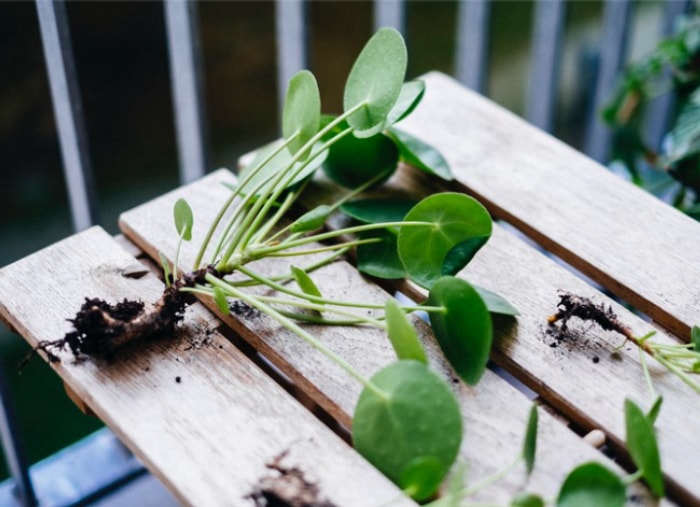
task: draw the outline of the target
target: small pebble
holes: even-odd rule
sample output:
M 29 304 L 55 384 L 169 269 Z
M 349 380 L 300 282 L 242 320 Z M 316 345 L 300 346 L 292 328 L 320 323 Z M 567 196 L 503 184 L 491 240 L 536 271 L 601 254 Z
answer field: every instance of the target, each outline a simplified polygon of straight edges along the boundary
M 584 436 L 583 440 L 592 446 L 596 448 L 600 448 L 605 444 L 606 440 L 606 436 L 604 432 L 599 429 L 594 429 Z

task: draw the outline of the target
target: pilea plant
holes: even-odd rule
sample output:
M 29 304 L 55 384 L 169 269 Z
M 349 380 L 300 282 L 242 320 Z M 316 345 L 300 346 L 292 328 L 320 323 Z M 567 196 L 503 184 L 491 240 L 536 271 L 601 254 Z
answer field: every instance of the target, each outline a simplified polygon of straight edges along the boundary
M 59 341 L 39 343 L 38 349 L 47 353 L 50 360 L 58 360 L 56 352 L 67 347 L 77 356 L 106 357 L 133 340 L 173 331 L 194 295 L 212 298 L 222 313 L 229 313 L 232 301 L 258 310 L 323 353 L 363 386 L 353 418 L 352 437 L 357 450 L 415 499 L 425 499 L 434 494 L 454 462 L 462 439 L 462 418 L 457 401 L 447 382 L 428 366 L 426 354 L 407 315 L 418 310 L 426 312 L 443 353 L 465 383 L 476 385 L 485 370 L 493 340 L 490 311 L 511 315 L 517 312 L 502 298 L 454 277 L 487 241 L 493 226 L 486 209 L 471 197 L 456 193 L 434 194 L 417 203 L 358 199 L 362 192 L 388 179 L 400 159 L 443 178 L 452 178 L 445 160 L 432 148 L 393 126 L 412 111 L 423 97 L 424 85 L 421 81 L 404 82 L 407 58 L 404 40 L 396 30 L 382 28 L 368 41 L 351 70 L 344 89 L 344 113 L 334 117 L 321 115 L 321 101 L 315 77 L 308 70 L 300 71 L 290 81 L 283 110 L 282 139 L 260 150 L 241 174 L 201 242 L 192 269 L 183 273 L 179 267 L 181 244 L 191 241 L 195 218 L 189 203 L 180 198 L 174 205 L 174 222 L 179 239 L 172 266 L 161 255 L 167 285 L 162 297 L 152 305 L 130 301 L 114 304 L 88 298 L 72 322 L 75 329 Z M 312 278 L 313 270 L 330 263 L 354 247 L 360 270 L 384 278 L 408 278 L 430 290 L 425 304 L 404 306 L 389 298 L 383 306 L 326 298 Z M 368 378 L 300 325 L 300 321 L 329 325 L 370 325 L 386 330 L 398 359 Z M 285 219 L 317 170 L 321 167 L 331 179 L 350 190 L 336 202 L 320 205 L 290 221 Z M 325 230 L 322 225 L 338 209 L 348 213 L 357 223 L 338 230 Z M 277 257 L 281 271 L 274 276 L 264 275 L 254 262 Z M 265 294 L 245 290 L 255 284 L 270 288 Z

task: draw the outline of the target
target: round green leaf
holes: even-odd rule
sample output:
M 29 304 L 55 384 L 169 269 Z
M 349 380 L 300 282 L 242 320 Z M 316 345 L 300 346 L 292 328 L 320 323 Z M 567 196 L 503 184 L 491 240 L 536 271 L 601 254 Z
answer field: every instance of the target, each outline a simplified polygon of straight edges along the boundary
M 489 358 L 493 339 L 492 322 L 488 309 L 475 289 L 467 282 L 461 279 L 447 276 L 438 280 L 431 289 L 426 304 L 445 308 L 443 312 L 429 312 L 429 319 L 437 340 L 447 359 L 463 380 L 470 385 L 477 384 L 484 372 Z
M 599 463 L 589 462 L 581 465 L 574 469 L 566 478 L 560 489 L 557 501 L 557 507 L 623 507 L 626 499 L 626 488 L 620 477 Z
M 492 220 L 485 208 L 472 197 L 459 193 L 440 193 L 428 196 L 419 203 L 405 216 L 404 221 L 429 222 L 425 227 L 416 226 L 402 227 L 399 232 L 398 241 L 398 252 L 410 278 L 422 286 L 430 288 L 435 281 L 442 276 L 446 258 L 454 247 L 470 239 L 490 236 L 492 229 Z
M 348 117 L 348 123 L 358 132 L 374 130 L 383 126 L 386 119 L 398 99 L 402 87 L 407 65 L 407 52 L 403 38 L 397 30 L 390 28 L 381 28 L 368 41 L 355 62 L 349 74 L 344 91 L 343 107 L 346 112 L 358 106 L 364 106 Z
M 400 159 L 410 165 L 418 169 L 446 180 L 450 181 L 454 179 L 449 165 L 440 152 L 429 144 L 407 133 L 392 127 L 388 132 L 390 136 L 396 143 L 399 150 Z
M 627 398 L 625 404 L 626 440 L 629 453 L 634 463 L 642 473 L 644 479 L 653 493 L 659 497 L 663 497 L 665 488 L 661 467 L 659 451 L 653 425 L 649 419 L 639 407 Z
M 402 221 L 405 216 L 417 203 L 417 201 L 405 199 L 370 198 L 357 200 L 344 203 L 340 208 L 347 215 L 361 222 L 368 223 L 374 223 L 395 222 Z
M 400 91 L 399 96 L 395 104 L 389 113 L 384 123 L 387 128 L 407 117 L 417 106 L 423 98 L 425 90 L 425 83 L 419 79 L 403 83 Z
M 539 495 L 531 493 L 523 493 L 513 498 L 510 504 L 510 507 L 545 507 L 545 503 L 543 499 Z
M 379 185 L 388 179 L 398 166 L 398 151 L 394 142 L 382 134 L 362 139 L 352 136 L 345 136 L 330 147 L 328 156 L 323 166 L 324 171 L 329 178 L 335 182 L 348 188 L 356 188 L 383 174 L 374 185 Z
M 190 241 L 192 237 L 193 215 L 191 208 L 185 199 L 179 197 L 174 206 L 174 220 L 176 229 L 179 235 L 181 235 L 182 239 L 186 241 Z
M 321 111 L 321 105 L 320 96 L 316 80 L 312 73 L 307 70 L 302 70 L 293 76 L 289 83 L 284 106 L 282 124 L 282 131 L 285 139 L 290 140 L 289 149 L 293 154 L 302 148 L 318 131 L 320 127 Z
M 461 271 L 471 260 L 481 247 L 485 245 L 490 236 L 476 236 L 468 239 L 456 245 L 449 250 L 443 262 L 442 274 L 447 275 L 455 275 Z
M 530 411 L 523 445 L 523 456 L 525 463 L 528 476 L 533 471 L 535 461 L 537 444 L 538 420 L 538 415 L 537 406 L 533 404 Z
M 384 279 L 397 279 L 404 278 L 406 273 L 397 251 L 397 239 L 396 234 L 388 230 L 377 230 L 365 232 L 361 234 L 361 238 L 377 238 L 381 241 L 359 245 L 356 250 L 356 263 L 358 270 L 371 276 Z
M 399 360 L 400 359 L 413 359 L 427 364 L 427 359 L 424 348 L 419 340 L 415 329 L 405 313 L 395 299 L 390 298 L 386 301 L 385 308 L 385 315 L 387 327 L 387 334 Z
M 433 495 L 440 485 L 445 475 L 444 467 L 440 460 L 431 456 L 421 456 L 410 461 L 400 473 L 399 484 L 406 494 L 419 501 L 426 499 Z
M 460 446 L 462 433 L 462 420 L 459 407 L 453 394 L 446 382 L 422 362 L 410 360 L 400 360 L 384 368 L 372 377 L 371 382 L 379 391 L 366 387 L 362 391 L 355 410 L 352 431 L 354 447 L 391 480 L 403 487 L 401 480 L 410 480 L 411 489 L 427 496 L 433 493 L 450 468 L 456 457 Z M 431 473 L 424 475 L 412 473 L 411 468 L 421 459 L 434 462 L 438 467 L 431 465 Z

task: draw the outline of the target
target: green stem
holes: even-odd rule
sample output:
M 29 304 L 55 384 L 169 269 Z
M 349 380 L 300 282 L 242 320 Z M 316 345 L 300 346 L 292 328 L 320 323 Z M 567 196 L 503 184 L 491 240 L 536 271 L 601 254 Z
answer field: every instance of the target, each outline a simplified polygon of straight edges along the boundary
M 644 471 L 640 469 L 633 473 L 626 476 L 622 478 L 622 482 L 627 486 L 628 486 L 641 479 L 644 475 Z
M 523 459 L 523 456 L 518 456 L 514 461 L 502 469 L 476 483 L 463 489 L 460 493 L 460 498 L 465 498 L 500 480 L 513 470 Z
M 261 248 L 255 250 L 256 257 L 261 257 L 270 253 L 303 245 L 314 242 L 318 242 L 344 235 L 353 234 L 372 230 L 385 229 L 391 227 L 411 227 L 415 226 L 426 227 L 433 227 L 436 225 L 432 222 L 412 221 L 391 222 L 367 224 L 335 230 L 304 237 L 293 241 L 285 241 L 279 244 Z
M 314 310 L 320 312 L 329 312 L 347 317 L 351 317 L 355 319 L 360 323 L 368 324 L 381 329 L 386 329 L 385 323 L 380 320 L 369 317 L 357 315 L 358 314 L 336 308 L 330 305 L 326 305 L 309 301 L 299 301 L 271 296 L 258 296 L 255 297 L 265 303 L 291 306 Z
M 674 363 L 667 360 L 662 357 L 654 356 L 657 361 L 677 376 L 681 380 L 699 394 L 700 394 L 700 384 L 696 383 L 686 372 L 676 366 Z
M 365 239 L 349 241 L 332 245 L 323 246 L 305 250 L 295 250 L 287 252 L 283 251 L 279 252 L 269 253 L 265 257 L 288 257 L 303 256 L 337 250 L 339 248 L 350 248 L 361 245 L 366 244 L 376 243 L 381 241 L 381 238 L 367 238 Z
M 255 297 L 233 287 L 211 274 L 207 274 L 205 278 L 207 282 L 214 286 L 218 286 L 228 294 L 236 298 L 257 309 L 277 322 L 285 328 L 294 333 L 335 363 L 366 388 L 382 399 L 388 399 L 388 395 L 375 384 L 361 374 L 349 363 L 343 358 L 328 348 L 321 342 L 305 330 L 270 306 Z
M 198 269 L 202 259 L 207 249 L 215 231 L 218 227 L 226 212 L 233 203 L 236 197 L 240 195 L 241 190 L 267 163 L 284 149 L 291 142 L 288 140 L 269 155 L 242 180 L 238 184 L 220 210 L 210 226 L 200 247 L 194 263 L 193 270 Z M 214 257 L 219 254 L 216 251 L 213 256 Z M 227 234 L 222 234 L 223 239 Z
M 646 358 L 646 353 L 643 347 L 638 347 L 639 352 L 640 356 L 640 362 L 642 366 L 644 376 L 646 383 L 651 395 L 654 400 L 657 396 L 657 394 L 652 381 L 649 370 Z

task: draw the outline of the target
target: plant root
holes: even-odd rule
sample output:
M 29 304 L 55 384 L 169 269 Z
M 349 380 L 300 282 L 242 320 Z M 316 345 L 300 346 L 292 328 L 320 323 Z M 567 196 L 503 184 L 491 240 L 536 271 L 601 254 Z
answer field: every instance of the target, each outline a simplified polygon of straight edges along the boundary
M 560 329 L 566 332 L 569 318 L 576 317 L 584 321 L 590 321 L 595 323 L 603 329 L 607 331 L 613 331 L 623 335 L 626 340 L 630 340 L 637 343 L 638 341 L 631 329 L 621 322 L 610 306 L 606 307 L 602 304 L 596 304 L 589 298 L 570 293 L 561 293 L 558 305 L 557 313 L 548 318 L 548 324 L 552 327 L 555 323 L 560 322 Z
M 68 348 L 76 359 L 89 358 L 108 359 L 118 350 L 131 343 L 157 336 L 173 335 L 176 327 L 183 319 L 186 307 L 194 300 L 193 296 L 180 290 L 184 288 L 189 288 L 204 282 L 207 273 L 218 274 L 212 266 L 182 276 L 171 285 L 165 289 L 161 297 L 154 304 L 146 306 L 142 301 L 124 300 L 115 304 L 111 304 L 99 298 L 87 298 L 73 319 L 67 319 L 73 324 L 74 330 L 69 332 L 61 339 L 53 341 L 47 340 L 39 342 L 30 354 L 21 364 L 21 369 L 36 351 L 43 351 L 50 362 L 61 362 L 57 353 Z

